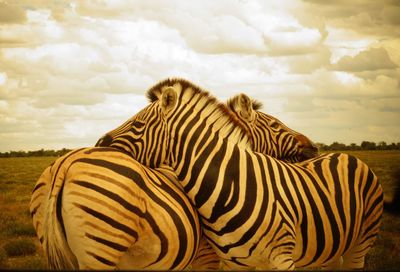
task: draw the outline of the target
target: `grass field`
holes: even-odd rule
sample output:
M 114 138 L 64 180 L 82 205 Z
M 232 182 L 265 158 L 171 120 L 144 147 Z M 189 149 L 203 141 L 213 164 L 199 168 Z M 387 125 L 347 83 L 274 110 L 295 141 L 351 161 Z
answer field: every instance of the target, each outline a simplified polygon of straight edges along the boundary
M 56 159 L 52 157 L 32 157 L 30 158 L 0 158 L 0 269 L 46 269 L 46 264 L 43 253 L 35 234 L 29 213 L 29 204 L 31 192 L 37 179 L 46 166 Z M 385 212 L 380 234 L 374 246 L 367 257 L 366 270 L 400 270 L 400 217 Z M 400 151 L 354 151 L 347 152 L 361 159 L 368 164 L 379 177 L 385 193 L 385 198 L 389 200 L 393 197 L 393 193 L 400 180 Z
M 27 158 L 0 158 L 0 250 L 0 268 L 17 269 L 42 269 L 46 268 L 46 263 L 32 224 L 31 218 L 29 212 L 29 205 L 31 193 L 38 178 L 43 170 L 56 159 L 53 157 L 29 157 Z

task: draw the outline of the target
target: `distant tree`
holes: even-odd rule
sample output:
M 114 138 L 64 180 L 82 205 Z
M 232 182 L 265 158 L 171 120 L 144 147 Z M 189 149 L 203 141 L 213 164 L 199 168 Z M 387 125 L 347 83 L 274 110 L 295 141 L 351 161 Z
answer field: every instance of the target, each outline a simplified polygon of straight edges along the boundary
M 397 148 L 397 147 L 396 143 L 392 142 L 391 144 L 387 146 L 387 149 L 390 150 L 396 150 Z
M 24 151 L 10 151 L 10 157 L 23 157 L 27 156 L 27 153 Z
M 0 152 L 0 157 L 6 158 L 9 157 L 33 157 L 52 156 L 62 156 L 72 150 L 64 148 L 63 149 L 55 151 L 56 150 L 45 150 L 43 149 L 31 151 L 17 151 L 3 152 L 5 153 Z
M 376 144 L 375 142 L 363 141 L 361 144 L 361 148 L 364 150 L 375 150 L 376 148 Z
M 348 149 L 353 150 L 358 150 L 359 148 L 359 146 L 355 143 L 351 143 L 348 147 Z
M 377 149 L 384 150 L 388 149 L 387 148 L 387 145 L 385 141 L 382 141 L 378 143 Z
M 1 157 L 5 158 L 10 157 L 10 152 L 3 152 L 5 153 L 0 153 L 0 157 Z
M 388 144 L 384 141 L 380 141 L 377 145 L 375 142 L 366 141 L 362 141 L 360 146 L 355 143 L 351 143 L 347 145 L 336 141 L 329 145 L 319 142 L 315 143 L 320 151 L 332 151 L 355 150 L 400 150 L 400 142 Z M 71 149 L 63 148 L 59 150 L 44 150 L 43 148 L 39 150 L 29 151 L 18 151 L 0 152 L 0 158 L 17 157 L 22 157 L 45 156 L 51 156 L 58 157 L 62 156 L 71 151 Z
M 318 149 L 322 151 L 326 151 L 329 150 L 329 146 L 323 143 L 315 143 L 315 144 L 318 148 Z
M 63 149 L 56 151 L 55 155 L 58 156 L 62 156 L 71 151 L 71 149 L 69 149 L 63 148 Z
M 337 142 L 333 142 L 330 146 L 330 150 L 336 151 L 337 150 L 346 150 L 347 148 L 345 144 Z

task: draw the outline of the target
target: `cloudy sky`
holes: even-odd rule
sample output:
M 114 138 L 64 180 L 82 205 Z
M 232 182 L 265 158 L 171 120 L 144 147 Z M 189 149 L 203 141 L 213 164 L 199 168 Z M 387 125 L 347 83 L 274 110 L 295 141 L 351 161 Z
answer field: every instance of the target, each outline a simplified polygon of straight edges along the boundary
M 223 101 L 235 94 L 244 92 L 264 103 L 263 111 L 275 116 L 292 128 L 304 133 L 314 141 L 329 144 L 335 141 L 360 144 L 364 140 L 373 141 L 400 142 L 400 0 L 354 0 L 316 1 L 308 0 L 252 1 L 248 0 L 172 1 L 153 0 L 133 1 L 115 0 L 109 1 L 19 0 L 0 1 L 0 151 L 72 148 L 93 145 L 102 134 L 118 125 L 146 105 L 145 90 L 166 77 L 183 77 L 206 89 Z

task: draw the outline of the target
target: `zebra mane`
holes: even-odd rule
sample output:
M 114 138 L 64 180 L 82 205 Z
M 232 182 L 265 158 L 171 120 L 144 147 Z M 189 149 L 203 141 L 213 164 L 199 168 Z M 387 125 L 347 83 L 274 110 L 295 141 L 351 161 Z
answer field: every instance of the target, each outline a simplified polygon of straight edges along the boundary
M 263 106 L 262 102 L 258 101 L 259 100 L 252 99 L 252 106 L 254 110 L 259 110 L 263 108 Z
M 172 86 L 175 84 L 179 84 L 183 90 L 182 93 L 189 88 L 193 91 L 193 96 L 198 95 L 203 98 L 207 99 L 209 105 L 214 105 L 218 108 L 221 113 L 221 115 L 226 117 L 229 125 L 230 123 L 233 127 L 238 129 L 241 135 L 245 135 L 249 138 L 251 138 L 251 134 L 249 130 L 228 108 L 225 104 L 218 101 L 217 98 L 212 95 L 206 90 L 200 87 L 185 79 L 181 78 L 168 78 L 162 81 L 161 81 L 152 87 L 147 91 L 146 95 L 150 102 L 152 103 L 158 100 L 161 95 L 163 88 L 168 86 Z

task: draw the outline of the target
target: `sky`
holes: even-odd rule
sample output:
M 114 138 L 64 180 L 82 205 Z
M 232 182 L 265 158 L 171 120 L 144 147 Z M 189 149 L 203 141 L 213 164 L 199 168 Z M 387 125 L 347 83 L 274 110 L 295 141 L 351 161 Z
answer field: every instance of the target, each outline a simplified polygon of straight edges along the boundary
M 119 125 L 147 104 L 145 96 L 146 90 L 167 77 L 182 77 L 205 89 L 222 101 L 242 92 L 264 104 L 263 111 L 276 117 L 292 128 L 304 134 L 315 142 L 329 144 L 335 141 L 347 144 L 368 141 L 400 142 L 400 0 L 336 0 L 332 1 L 296 0 L 265 1 L 235 0 L 189 1 L 185 0 L 159 1 L 154 0 L 132 1 L 121 0 L 103 1 L 99 0 L 89 1 L 0 0 L 0 152 L 26 150 L 74 148 L 93 145 L 101 135 Z

